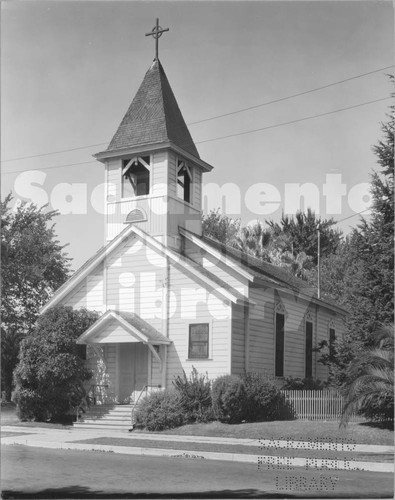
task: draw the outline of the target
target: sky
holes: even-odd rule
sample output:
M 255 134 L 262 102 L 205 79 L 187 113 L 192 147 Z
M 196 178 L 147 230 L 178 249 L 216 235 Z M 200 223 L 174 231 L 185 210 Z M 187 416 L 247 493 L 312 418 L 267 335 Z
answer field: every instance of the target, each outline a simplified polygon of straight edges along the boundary
M 251 2 L 206 2 L 196 1 L 160 2 L 108 1 L 42 2 L 34 1 L 1 2 L 1 63 L 2 197 L 12 191 L 15 201 L 24 200 L 59 209 L 62 213 L 56 219 L 56 232 L 77 268 L 103 245 L 104 219 L 100 205 L 104 167 L 91 156 L 107 147 L 154 58 L 154 41 L 146 36 L 159 16 L 161 26 L 171 29 L 160 38 L 159 56 L 186 122 L 203 160 L 214 166 L 214 170 L 205 176 L 206 210 L 218 208 L 246 224 L 253 220 L 280 219 L 283 212 L 290 214 L 311 205 L 322 218 L 334 218 L 345 233 L 358 223 L 358 213 L 369 206 L 368 185 L 371 171 L 378 167 L 372 149 L 382 135 L 380 125 L 386 118 L 391 90 L 387 73 L 393 73 L 394 19 L 392 3 L 375 1 Z M 224 204 L 216 186 L 221 187 L 231 195 Z M 74 198 L 64 198 L 72 183 Z M 308 194 L 306 199 L 300 196 L 300 189 Z

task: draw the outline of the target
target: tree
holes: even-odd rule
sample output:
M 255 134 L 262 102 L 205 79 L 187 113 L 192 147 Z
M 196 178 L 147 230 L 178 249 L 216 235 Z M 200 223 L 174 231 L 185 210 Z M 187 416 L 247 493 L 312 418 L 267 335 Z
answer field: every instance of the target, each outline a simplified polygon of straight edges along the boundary
M 273 237 L 276 239 L 285 235 L 289 237 L 290 241 L 290 246 L 287 250 L 291 252 L 295 257 L 303 252 L 307 256 L 312 258 L 314 265 L 317 265 L 318 251 L 318 242 L 317 227 L 320 227 L 320 246 L 321 256 L 326 256 L 335 253 L 342 239 L 342 234 L 340 230 L 336 230 L 331 227 L 337 222 L 332 218 L 328 220 L 317 217 L 309 207 L 307 212 L 297 211 L 295 218 L 283 215 L 279 224 L 271 220 L 266 221 L 273 232 Z
M 203 234 L 224 244 L 232 246 L 235 246 L 236 242 L 236 238 L 240 229 L 240 219 L 235 220 L 225 215 L 220 214 L 218 208 L 217 210 L 213 210 L 207 215 L 202 217 L 202 226 Z
M 373 149 L 378 158 L 379 170 L 372 173 L 371 182 L 372 205 L 370 218 L 362 220 L 352 234 L 350 242 L 350 252 L 351 260 L 358 264 L 350 268 L 348 279 L 352 285 L 347 290 L 347 298 L 351 311 L 351 329 L 354 339 L 360 339 L 368 344 L 375 344 L 375 333 L 381 324 L 392 324 L 394 320 L 394 184 L 394 115 L 391 115 L 388 123 L 381 125 L 385 137 Z
M 76 342 L 77 338 L 98 319 L 99 315 L 86 309 L 74 310 L 70 307 L 60 306 L 55 306 L 39 317 L 32 333 L 21 341 L 20 360 L 14 372 L 15 382 L 15 398 L 18 408 L 18 414 L 22 420 L 36 420 L 40 421 L 55 420 L 61 418 L 72 408 L 80 402 L 83 392 L 83 383 L 93 375 L 85 366 L 84 357 Z
M 333 297 L 349 311 L 347 319 L 347 334 L 344 341 L 337 341 L 336 356 L 331 356 L 325 351 L 319 360 L 329 368 L 330 378 L 336 386 L 342 385 L 347 377 L 347 368 L 354 358 L 358 357 L 362 351 L 377 344 L 377 333 L 382 326 L 394 324 L 394 303 L 393 299 L 394 289 L 394 255 L 393 251 L 394 223 L 394 118 L 392 113 L 387 123 L 382 124 L 383 137 L 373 149 L 378 158 L 379 170 L 372 173 L 371 180 L 372 206 L 369 219 L 362 218 L 361 222 L 338 248 L 336 253 L 323 259 L 321 269 L 321 281 L 323 296 Z M 316 274 L 310 273 L 310 278 L 316 283 Z M 326 347 L 323 343 L 320 348 Z
M 394 332 L 393 325 L 379 329 L 374 336 L 375 342 L 372 347 L 362 349 L 349 365 L 346 374 L 346 380 L 342 391 L 346 400 L 342 415 L 341 423 L 345 425 L 353 411 L 364 415 L 372 420 L 393 419 L 394 413 Z
M 58 212 L 53 211 L 45 212 L 45 207 L 38 209 L 34 204 L 20 204 L 12 211 L 10 205 L 12 199 L 10 195 L 0 204 L 2 225 L 1 246 L 2 252 L 1 256 L 2 270 L 1 339 L 2 344 L 1 357 L 1 388 L 6 391 L 7 396 L 10 400 L 12 385 L 12 373 L 17 363 L 20 341 L 32 328 L 38 316 L 38 312 L 40 308 L 57 288 L 62 285 L 68 276 L 69 259 L 63 252 L 63 248 L 56 239 L 54 228 L 54 224 L 49 225 Z
M 268 230 L 263 228 L 263 226 L 260 222 L 256 222 L 254 225 L 242 227 L 236 237 L 236 241 L 234 245 L 240 250 L 262 260 L 270 262 L 271 249 L 271 232 Z

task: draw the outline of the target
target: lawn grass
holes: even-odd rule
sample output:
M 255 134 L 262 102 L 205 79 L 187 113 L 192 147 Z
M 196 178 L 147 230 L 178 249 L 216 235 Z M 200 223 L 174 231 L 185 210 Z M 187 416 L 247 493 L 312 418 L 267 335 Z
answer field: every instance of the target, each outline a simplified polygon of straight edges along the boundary
M 219 422 L 213 422 L 206 424 L 196 424 L 186 425 L 175 429 L 163 431 L 164 434 L 187 435 L 256 439 L 288 439 L 306 441 L 312 441 L 329 439 L 336 440 L 346 439 L 357 444 L 394 445 L 394 434 L 392 430 L 378 428 L 366 423 L 351 423 L 345 428 L 339 428 L 338 422 L 308 421 L 295 420 L 293 421 L 281 421 L 235 424 L 223 424 Z M 1 407 L 1 426 L 7 425 L 29 427 L 43 427 L 56 429 L 72 428 L 71 425 L 41 422 L 21 422 L 17 417 L 14 405 L 8 404 Z M 134 430 L 134 433 L 147 431 Z
M 33 427 L 38 427 L 55 428 L 72 428 L 72 424 L 53 423 L 47 422 L 37 422 L 33 421 L 29 422 L 25 421 L 20 421 L 16 414 L 16 408 L 13 403 L 1 404 L 1 426 L 14 426 Z
M 170 430 L 162 431 L 166 434 L 242 438 L 251 439 L 289 439 L 300 441 L 314 441 L 318 440 L 323 441 L 332 439 L 332 441 L 344 439 L 357 444 L 394 445 L 394 433 L 390 430 L 377 428 L 365 423 L 351 423 L 345 428 L 339 428 L 339 422 L 309 421 L 293 420 L 295 421 L 280 421 L 234 424 L 223 424 L 219 422 L 214 422 L 206 424 L 191 424 Z
M 393 455 L 389 453 L 385 454 L 375 454 L 363 452 L 347 451 L 318 450 L 302 449 L 272 448 L 242 445 L 238 444 L 197 443 L 193 442 L 163 441 L 159 442 L 154 440 L 144 439 L 133 439 L 133 435 L 126 438 L 112 437 L 103 437 L 93 438 L 77 441 L 69 441 L 75 443 L 105 445 L 144 448 L 155 448 L 191 451 L 204 451 L 225 453 L 246 454 L 259 456 L 264 455 L 297 458 L 295 457 L 322 458 L 330 460 L 336 460 L 389 462 L 393 462 Z

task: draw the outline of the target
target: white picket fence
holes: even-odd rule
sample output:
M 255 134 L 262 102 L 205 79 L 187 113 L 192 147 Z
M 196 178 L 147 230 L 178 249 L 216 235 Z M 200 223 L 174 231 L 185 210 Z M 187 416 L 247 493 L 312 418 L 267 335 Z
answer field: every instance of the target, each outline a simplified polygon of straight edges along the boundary
M 334 390 L 282 390 L 281 392 L 288 400 L 292 405 L 297 419 L 306 420 L 339 420 L 341 415 L 344 403 L 343 398 L 339 392 Z M 356 415 L 352 415 L 349 421 L 354 422 L 365 421 L 364 417 Z

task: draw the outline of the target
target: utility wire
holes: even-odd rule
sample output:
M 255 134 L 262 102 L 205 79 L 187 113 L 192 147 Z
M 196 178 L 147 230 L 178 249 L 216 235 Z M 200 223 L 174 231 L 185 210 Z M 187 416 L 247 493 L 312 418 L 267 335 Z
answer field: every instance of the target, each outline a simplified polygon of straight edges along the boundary
M 319 87 L 305 91 L 281 98 L 263 103 L 244 108 L 234 111 L 200 120 L 199 121 L 191 122 L 187 125 L 193 125 L 232 115 L 240 113 L 245 111 L 254 109 L 276 103 L 318 91 L 340 84 L 369 75 L 375 73 L 388 69 L 389 69 L 395 65 L 389 66 L 358 75 L 339 81 L 335 82 Z
M 353 109 L 374 103 L 390 99 L 392 97 L 385 97 L 351 106 L 319 114 L 313 115 L 299 119 L 294 120 L 278 124 L 251 130 L 228 135 L 196 142 L 194 144 L 200 144 L 224 139 L 239 136 L 256 132 L 275 128 L 287 125 L 301 122 L 329 115 L 348 110 Z
M 237 110 L 227 113 L 188 123 L 187 126 L 193 125 L 236 114 L 253 109 L 265 106 L 297 97 L 321 90 L 343 83 L 389 69 L 395 65 L 390 65 L 382 68 L 358 75 L 342 80 L 319 87 L 295 94 L 274 100 Z M 103 146 L 108 144 L 108 141 L 101 143 L 61 150 L 39 154 L 7 159 L 0 162 L 3 163 L 51 155 L 95 147 Z
M 235 137 L 252 133 L 276 128 L 287 125 L 305 121 L 321 117 L 356 108 L 390 99 L 392 97 L 385 97 L 351 106 L 327 112 L 298 119 L 278 124 L 260 128 L 228 135 L 196 142 L 194 144 L 199 144 L 211 142 L 233 137 Z M 40 167 L 40 170 L 45 170 L 55 168 L 60 168 L 69 166 L 73 166 L 90 163 L 95 163 L 92 160 L 87 162 L 75 163 L 49 167 Z M 3 173 L 4 175 L 8 174 L 12 174 L 24 171 L 33 170 L 36 169 L 22 169 Z M 186 146 L 187 144 L 182 145 Z

